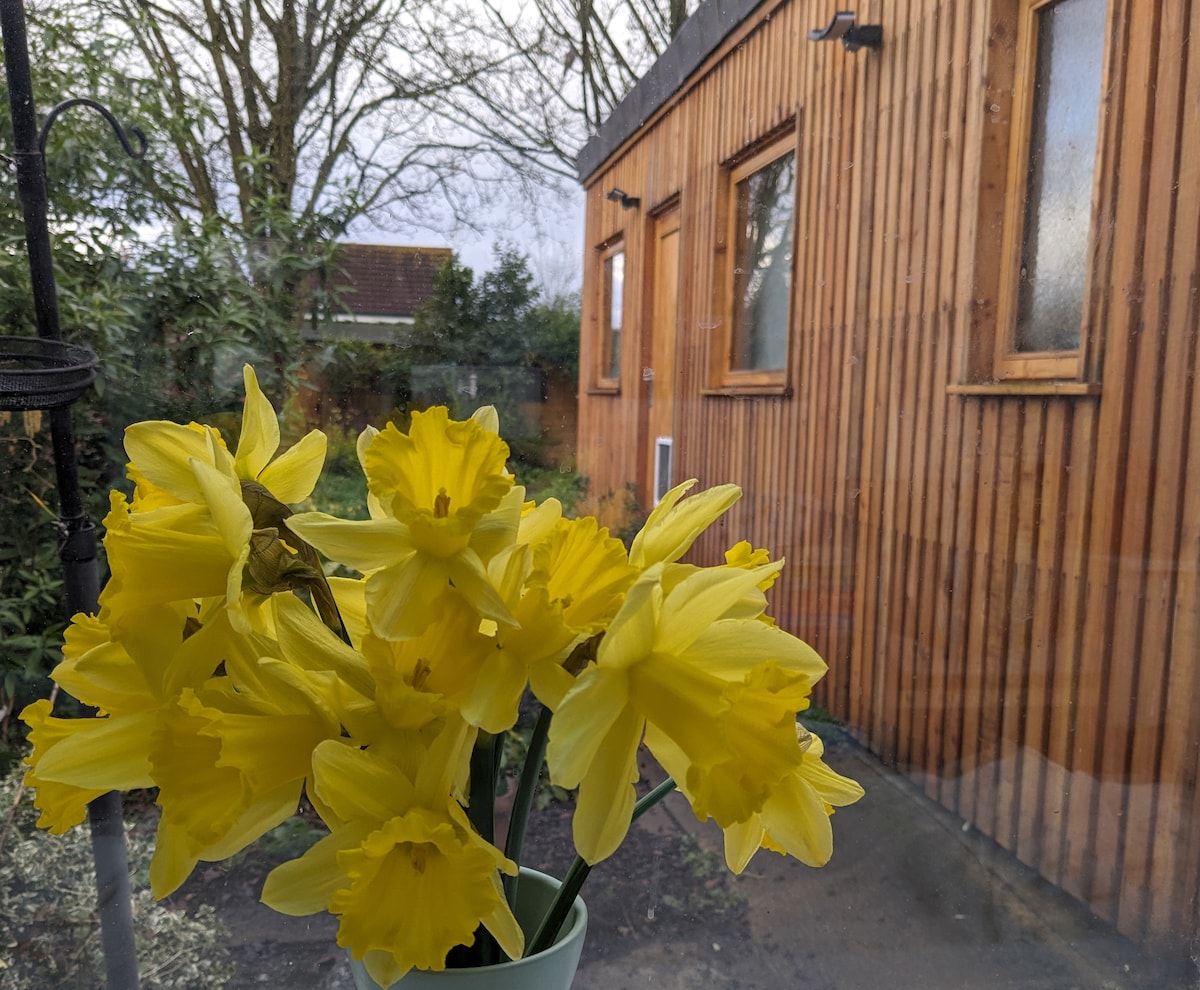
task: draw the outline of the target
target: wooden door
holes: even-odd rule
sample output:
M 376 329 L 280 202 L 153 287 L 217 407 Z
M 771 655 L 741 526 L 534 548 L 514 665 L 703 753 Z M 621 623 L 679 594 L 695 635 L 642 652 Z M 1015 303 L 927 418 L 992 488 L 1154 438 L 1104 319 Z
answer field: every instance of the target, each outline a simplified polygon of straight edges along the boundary
M 654 218 L 651 244 L 650 297 L 647 304 L 649 330 L 643 372 L 645 406 L 641 489 L 644 508 L 650 509 L 675 482 L 673 467 L 675 452 L 674 420 L 676 381 L 676 349 L 678 333 L 679 209 L 674 207 Z

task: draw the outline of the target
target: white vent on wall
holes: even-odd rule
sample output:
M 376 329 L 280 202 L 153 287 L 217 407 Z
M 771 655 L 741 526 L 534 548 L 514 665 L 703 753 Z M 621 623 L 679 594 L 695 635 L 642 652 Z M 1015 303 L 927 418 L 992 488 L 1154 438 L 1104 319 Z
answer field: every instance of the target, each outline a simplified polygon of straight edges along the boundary
M 657 437 L 655 444 L 654 481 L 654 505 L 657 505 L 662 498 L 673 486 L 672 478 L 673 470 L 673 441 L 671 437 Z

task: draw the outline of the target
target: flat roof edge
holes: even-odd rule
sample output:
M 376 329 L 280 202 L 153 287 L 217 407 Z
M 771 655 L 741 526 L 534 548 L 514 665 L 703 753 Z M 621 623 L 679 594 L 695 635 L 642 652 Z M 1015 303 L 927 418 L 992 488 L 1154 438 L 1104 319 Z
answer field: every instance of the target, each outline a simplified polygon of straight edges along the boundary
M 666 50 L 636 84 L 584 146 L 575 160 L 579 182 L 585 183 L 622 144 L 646 123 L 701 65 L 704 61 L 764 0 L 706 0 L 682 26 Z

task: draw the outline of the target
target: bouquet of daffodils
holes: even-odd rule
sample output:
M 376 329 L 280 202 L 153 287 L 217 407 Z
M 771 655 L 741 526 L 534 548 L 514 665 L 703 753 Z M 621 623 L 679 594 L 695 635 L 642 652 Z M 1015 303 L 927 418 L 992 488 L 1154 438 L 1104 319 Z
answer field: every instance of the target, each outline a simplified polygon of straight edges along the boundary
M 545 947 L 526 942 L 509 906 L 527 809 L 544 758 L 554 783 L 579 790 L 572 826 L 579 867 L 560 898 L 564 915 L 587 868 L 616 851 L 635 816 L 636 753 L 643 743 L 671 777 L 652 799 L 676 784 L 700 819 L 714 818 L 724 831 L 727 865 L 740 872 L 760 846 L 821 866 L 832 853 L 832 807 L 856 801 L 863 790 L 822 763 L 822 743 L 795 720 L 826 666 L 810 647 L 771 622 L 764 595 L 783 564 L 745 542 L 732 547 L 721 566 L 701 567 L 678 562 L 691 545 L 741 494 L 729 485 L 686 496 L 690 482 L 667 494 L 628 550 L 592 518 L 567 519 L 555 499 L 533 505 L 507 469 L 508 450 L 491 407 L 455 422 L 442 407 L 412 414 L 410 431 L 366 429 L 357 443 L 372 518 L 357 522 L 288 508 L 309 498 L 323 466 L 326 438 L 315 430 L 280 455 L 277 416 L 248 366 L 240 440 L 232 453 L 216 430 L 195 423 L 143 422 L 125 431 L 132 498 L 113 491 L 104 539 L 111 571 L 96 614 L 74 616 L 54 680 L 99 717 L 62 720 L 45 699 L 24 709 L 33 747 L 27 776 L 46 828 L 59 833 L 84 820 L 86 802 L 110 790 L 156 787 L 160 814 L 150 880 L 159 898 L 178 888 L 199 861 L 224 860 L 297 812 L 303 792 L 330 833 L 268 876 L 262 900 L 287 915 L 331 911 L 339 920 L 338 938 L 385 988 L 413 968 L 442 969 L 455 946 L 474 946 L 478 965 L 488 942 L 513 959 Z M 493 844 L 492 809 L 500 743 L 528 689 L 541 705 L 504 850 Z M 364 576 L 329 578 L 320 554 Z

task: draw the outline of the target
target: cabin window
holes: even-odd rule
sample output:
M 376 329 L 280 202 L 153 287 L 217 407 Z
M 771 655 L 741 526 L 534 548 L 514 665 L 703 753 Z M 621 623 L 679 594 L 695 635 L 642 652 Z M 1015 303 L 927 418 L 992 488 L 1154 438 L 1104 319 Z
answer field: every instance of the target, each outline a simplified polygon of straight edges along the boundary
M 1001 289 L 996 355 L 997 378 L 1078 378 L 1083 372 L 1083 354 L 1087 340 L 1089 273 L 1092 267 L 1096 165 L 1100 133 L 1106 27 L 1106 0 L 1059 0 L 1026 3 L 1021 21 L 1013 119 L 1015 130 L 1011 156 L 1004 252 L 1008 282 Z
M 610 245 L 602 251 L 601 280 L 601 298 L 598 310 L 601 324 L 599 365 L 597 377 L 599 385 L 615 386 L 619 384 L 624 305 L 625 255 L 623 241 Z
M 795 176 L 794 137 L 776 144 L 736 166 L 730 173 L 730 220 L 729 253 L 732 262 L 728 344 L 728 384 L 782 382 L 787 361 L 790 300 L 792 283 Z

